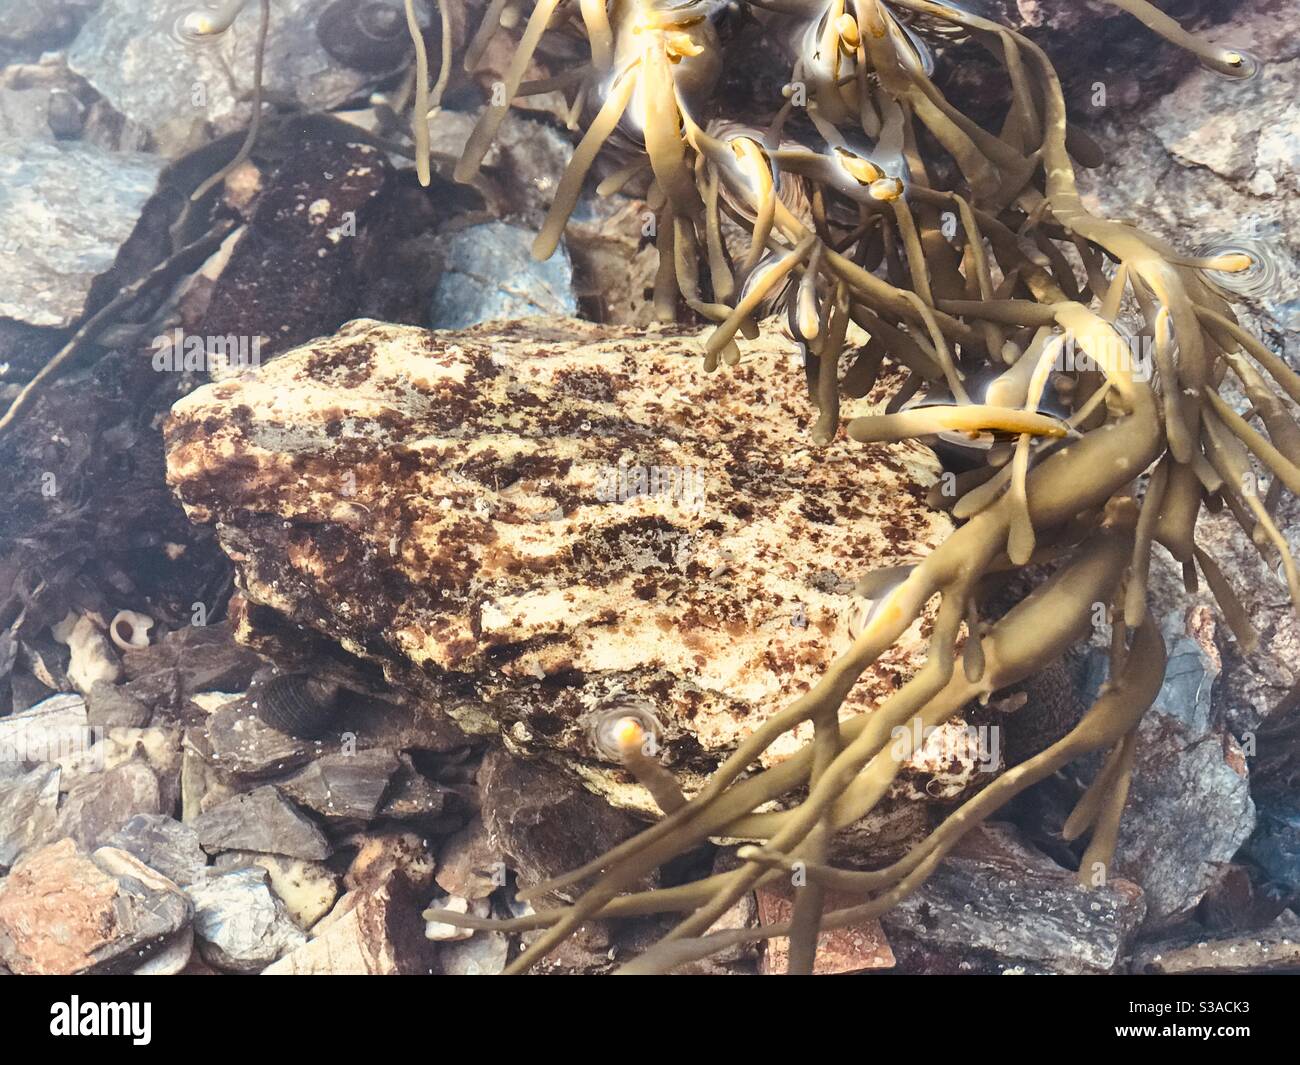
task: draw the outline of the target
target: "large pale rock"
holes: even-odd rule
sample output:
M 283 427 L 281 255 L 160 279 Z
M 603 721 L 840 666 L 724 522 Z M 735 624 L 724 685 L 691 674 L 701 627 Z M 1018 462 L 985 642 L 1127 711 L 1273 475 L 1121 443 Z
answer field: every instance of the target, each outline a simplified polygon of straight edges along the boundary
M 620 805 L 648 809 L 648 798 L 594 752 L 590 740 L 591 719 L 614 696 L 647 700 L 661 719 L 665 759 L 691 783 L 760 723 L 807 689 L 848 645 L 852 582 L 867 571 L 924 557 L 948 533 L 949 521 L 921 501 L 937 470 L 929 451 L 915 444 L 812 446 L 803 372 L 779 336 L 747 345 L 742 366 L 705 373 L 696 332 L 620 330 L 569 320 L 537 319 L 521 324 L 442 333 L 364 321 L 264 365 L 253 374 L 202 388 L 177 404 L 168 425 L 169 478 L 194 521 L 211 523 L 240 570 L 250 618 L 273 612 L 383 666 L 391 682 L 442 707 L 469 733 L 503 732 L 514 748 L 563 760 Z M 865 674 L 844 704 L 845 717 L 868 712 L 910 674 L 922 642 L 917 627 Z M 779 760 L 807 739 L 803 728 L 768 753 Z M 905 769 L 899 787 L 915 784 L 919 769 Z
M 283 905 L 270 888 L 267 872 L 261 868 L 242 868 L 223 874 L 210 876 L 189 886 L 187 891 L 195 906 L 195 928 L 202 957 L 217 968 L 240 973 L 258 972 L 306 942 L 306 936 L 294 923 Z

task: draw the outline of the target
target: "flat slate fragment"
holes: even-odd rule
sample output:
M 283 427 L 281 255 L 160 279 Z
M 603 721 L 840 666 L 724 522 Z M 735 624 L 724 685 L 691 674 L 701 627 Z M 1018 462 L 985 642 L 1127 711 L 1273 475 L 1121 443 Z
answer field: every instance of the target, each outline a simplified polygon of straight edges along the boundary
M 300 805 L 310 809 L 329 820 L 361 819 L 368 820 L 375 818 L 392 777 L 401 764 L 395 752 L 381 749 L 327 755 L 316 760 L 297 774 L 279 783 L 280 790 Z
M 211 853 L 229 850 L 247 850 L 307 859 L 319 860 L 330 856 L 331 847 L 317 826 L 272 786 L 264 785 L 247 794 L 238 795 L 200 814 L 191 824 L 203 848 Z

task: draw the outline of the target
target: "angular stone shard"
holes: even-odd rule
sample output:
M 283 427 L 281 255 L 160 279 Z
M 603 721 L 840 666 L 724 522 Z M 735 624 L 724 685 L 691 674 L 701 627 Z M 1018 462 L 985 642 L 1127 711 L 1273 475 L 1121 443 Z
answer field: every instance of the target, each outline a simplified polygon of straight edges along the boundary
M 191 824 L 202 846 L 210 853 L 231 850 L 246 850 L 314 860 L 324 859 L 330 855 L 331 847 L 317 826 L 272 786 L 266 785 L 246 794 L 237 796 L 199 815 Z
M 0 781 L 0 871 L 8 869 L 25 850 L 50 836 L 56 820 L 60 783 L 60 770 L 56 765 L 44 764 L 22 775 Z
M 108 841 L 109 845 L 132 854 L 147 865 L 179 885 L 184 886 L 206 876 L 207 857 L 201 848 L 193 828 L 164 815 L 138 814 L 125 823 Z
M 278 784 L 283 793 L 302 806 L 314 811 L 328 821 L 355 819 L 370 820 L 376 816 L 390 780 L 400 765 L 397 755 L 391 750 L 376 749 L 350 754 L 331 754 L 316 760 L 300 772 Z
M 1103 888 L 1080 887 L 1076 873 L 1063 868 L 1021 840 L 1012 826 L 990 823 L 971 832 L 918 891 L 880 919 L 902 972 L 953 973 L 1002 973 L 1007 972 L 1091 974 L 1116 972 L 1146 912 L 1141 890 L 1135 883 L 1114 877 Z
M 804 692 L 848 645 L 853 583 L 867 571 L 921 558 L 948 534 L 949 520 L 923 503 L 937 470 L 931 452 L 917 444 L 812 446 L 804 374 L 780 337 L 748 344 L 741 366 L 705 373 L 695 331 L 618 329 L 556 318 L 445 333 L 358 320 L 245 376 L 204 387 L 178 403 L 168 424 L 169 477 L 193 520 L 211 523 L 239 567 L 252 615 L 269 609 L 383 667 L 391 683 L 444 709 L 470 733 L 502 732 L 514 748 L 574 765 L 589 785 L 620 805 L 650 810 L 649 798 L 591 746 L 592 719 L 615 698 L 645 700 L 660 719 L 664 757 L 689 786 L 757 725 Z M 918 626 L 863 676 L 844 706 L 845 717 L 867 712 L 911 673 L 921 646 Z M 802 729 L 768 753 L 776 761 L 798 747 L 811 732 Z M 915 784 L 922 769 L 908 769 L 899 785 Z M 849 404 L 850 417 L 871 408 L 861 401 Z
M 130 761 L 99 774 L 88 775 L 69 790 L 60 809 L 56 828 L 59 836 L 68 836 L 87 850 L 102 844 L 136 815 L 157 815 L 161 813 L 160 791 L 157 776 L 143 761 Z

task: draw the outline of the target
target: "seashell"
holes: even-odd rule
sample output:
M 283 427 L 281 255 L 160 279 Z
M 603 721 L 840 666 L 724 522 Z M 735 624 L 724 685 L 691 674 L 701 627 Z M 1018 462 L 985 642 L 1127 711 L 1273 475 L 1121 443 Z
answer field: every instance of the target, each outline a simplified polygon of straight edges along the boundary
M 647 703 L 628 696 L 616 696 L 606 701 L 595 713 L 591 721 L 590 733 L 593 746 L 600 755 L 615 761 L 623 761 L 623 746 L 629 733 L 644 737 L 643 753 L 652 754 L 661 742 L 663 733 L 662 726 Z
M 331 56 L 346 66 L 360 71 L 378 74 L 394 71 L 407 63 L 414 50 L 402 6 L 382 0 L 336 0 L 321 14 L 316 30 L 320 43 Z
M 310 739 L 321 735 L 332 722 L 337 706 L 338 685 L 303 673 L 289 673 L 276 675 L 256 685 L 250 692 L 252 709 L 260 721 L 277 730 L 302 739 Z
M 113 642 L 119 649 L 126 651 L 147 647 L 150 643 L 150 632 L 155 623 L 151 617 L 135 611 L 122 610 L 115 615 L 109 625 L 109 635 Z
M 1226 68 L 1206 63 L 1201 64 L 1210 72 L 1223 79 L 1233 81 L 1251 81 L 1259 76 L 1263 68 L 1263 62 L 1253 53 L 1239 49 L 1225 49 L 1223 59 Z
M 883 568 L 873 571 L 857 583 L 847 613 L 847 627 L 850 638 L 856 640 L 875 617 L 891 593 L 909 577 L 915 567 L 909 564 Z
M 202 45 L 215 41 L 225 34 L 246 4 L 248 0 L 216 0 L 216 2 L 201 4 L 194 9 L 179 15 L 173 23 L 172 34 L 174 39 L 185 45 Z
M 1283 268 L 1276 249 L 1267 242 L 1252 238 L 1239 238 L 1200 245 L 1195 250 L 1196 257 L 1207 259 L 1220 259 L 1232 256 L 1243 256 L 1251 261 L 1245 270 L 1202 269 L 1202 276 L 1229 300 L 1245 298 L 1259 301 L 1280 296 L 1283 286 Z

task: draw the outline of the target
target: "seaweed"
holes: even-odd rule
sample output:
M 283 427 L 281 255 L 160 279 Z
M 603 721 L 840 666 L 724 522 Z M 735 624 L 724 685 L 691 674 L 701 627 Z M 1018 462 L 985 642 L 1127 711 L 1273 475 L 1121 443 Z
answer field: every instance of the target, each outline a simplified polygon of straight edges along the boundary
M 729 53 L 721 3 L 654 0 L 537 0 L 505 76 L 504 93 L 485 109 L 454 175 L 471 181 L 516 95 L 571 88 L 574 114 L 591 115 L 533 251 L 551 255 L 601 148 L 619 155 L 620 167 L 597 188 L 603 195 L 647 174 L 661 257 L 655 303 L 668 319 L 680 303 L 715 325 L 702 353 L 709 370 L 744 358 L 736 337 L 754 337 L 763 317 L 780 312 L 806 360 L 816 442 L 829 442 L 840 427 L 840 394 L 863 395 L 885 355 L 906 366 L 911 377 L 886 413 L 847 422 L 852 440 L 984 440 L 955 497 L 931 496 L 959 521 L 950 538 L 908 571 L 864 577 L 875 598 L 850 647 L 805 695 L 758 727 L 688 800 L 648 761 L 636 717 L 614 722 L 628 768 L 660 797 L 663 818 L 590 864 L 520 893 L 533 900 L 596 877 L 575 902 L 502 923 L 431 909 L 429 918 L 467 927 L 541 931 L 510 968 L 523 973 L 590 919 L 676 912 L 680 923 L 622 972 L 664 971 L 738 943 L 789 935 L 792 972 L 811 972 L 820 933 L 881 914 L 918 887 L 963 835 L 1018 793 L 1085 753 L 1106 752 L 1105 765 L 1065 825 L 1068 839 L 1091 835 L 1078 872 L 1085 888 L 1108 876 L 1134 759 L 1135 729 L 1160 688 L 1166 651 L 1147 603 L 1147 572 L 1156 543 L 1182 564 L 1190 586 L 1203 574 L 1239 642 L 1252 647 L 1255 635 L 1226 578 L 1194 539 L 1201 508 L 1227 505 L 1264 557 L 1278 560 L 1299 609 L 1297 569 L 1273 518 L 1279 490 L 1258 491 L 1264 473 L 1292 493 L 1300 486 L 1300 429 L 1281 395 L 1300 401 L 1300 376 L 1242 327 L 1212 277 L 1251 268 L 1246 252 L 1188 258 L 1154 236 L 1088 211 L 1076 186 L 1076 160 L 1096 166 L 1097 148 L 1072 125 L 1051 59 L 1024 34 L 939 0 L 754 0 L 741 6 L 791 58 L 784 100 L 743 115 L 715 115 L 715 90 Z M 894 736 L 936 724 L 1053 663 L 1094 628 L 1100 607 L 1111 622 L 1110 679 L 1077 727 L 957 808 L 899 862 L 872 872 L 837 869 L 826 862 L 830 838 L 876 806 L 901 768 Z M 962 114 L 932 82 L 933 48 L 966 38 L 985 48 L 1006 74 L 1011 103 L 996 135 Z M 937 600 L 927 658 L 914 677 L 866 717 L 839 722 L 839 706 L 857 678 Z M 708 931 L 743 893 L 794 871 L 804 874 L 791 921 L 758 929 Z M 632 891 L 644 875 L 709 838 L 745 839 L 737 869 L 656 891 Z M 1204 44 L 1144 0 L 1110 1 L 1223 76 L 1251 78 L 1259 65 L 1248 53 Z M 591 60 L 565 77 L 527 85 L 523 76 L 545 33 L 586 40 Z M 998 621 L 982 622 L 996 581 L 1009 572 L 1051 573 Z M 783 733 L 810 720 L 815 737 L 803 751 L 771 768 L 752 772 L 756 759 Z M 493 2 L 465 57 L 471 69 L 499 24 L 503 5 Z M 1232 374 L 1253 404 L 1244 418 L 1219 393 Z M 860 904 L 823 913 L 826 888 L 861 896 Z M 860 351 L 848 351 L 849 322 L 872 337 Z M 736 225 L 749 239 L 733 254 L 723 234 Z M 1135 341 L 1150 344 L 1150 367 L 1131 359 Z M 787 810 L 757 812 L 775 799 L 794 797 Z
M 1104 765 L 1064 826 L 1067 839 L 1089 838 L 1078 869 L 1082 887 L 1106 882 L 1134 762 L 1136 729 L 1163 681 L 1165 649 L 1148 604 L 1148 570 L 1157 543 L 1182 565 L 1189 588 L 1203 575 L 1238 643 L 1251 650 L 1258 638 L 1227 577 L 1195 540 L 1202 509 L 1228 509 L 1264 558 L 1276 562 L 1300 611 L 1300 574 L 1274 518 L 1281 490 L 1300 492 L 1300 376 L 1237 321 L 1221 282 L 1257 265 L 1240 246 L 1191 257 L 1137 228 L 1089 212 L 1076 186 L 1075 165 L 1097 165 L 1097 147 L 1070 123 L 1060 82 L 1048 55 L 1030 38 L 945 0 L 751 0 L 739 6 L 790 59 L 781 101 L 754 100 L 748 114 L 718 114 L 732 5 L 708 0 L 537 0 L 500 86 L 469 139 L 453 176 L 471 184 L 515 97 L 569 89 L 571 121 L 588 120 L 533 251 L 550 256 L 602 150 L 618 157 L 600 195 L 647 177 L 660 259 L 654 303 L 666 321 L 684 307 L 714 325 L 701 354 L 708 371 L 743 360 L 741 344 L 775 313 L 804 354 L 815 440 L 954 442 L 966 458 L 953 494 L 931 493 L 958 523 L 949 538 L 913 567 L 865 575 L 858 588 L 871 608 L 850 627 L 854 642 L 809 692 L 759 726 L 689 798 L 654 757 L 652 710 L 617 707 L 599 722 L 605 744 L 660 802 L 663 818 L 588 865 L 519 893 L 534 900 L 595 877 L 575 902 L 504 922 L 430 909 L 426 917 L 461 927 L 540 932 L 509 970 L 523 973 L 590 919 L 676 912 L 680 923 L 623 972 L 663 971 L 743 942 L 790 936 L 790 972 L 811 972 L 820 933 L 884 913 L 924 881 L 963 835 L 1019 793 L 1085 754 L 1105 752 Z M 1070 733 L 960 805 L 902 859 L 879 871 L 840 870 L 827 862 L 831 839 L 880 803 L 907 757 L 896 737 L 916 735 L 1056 662 L 1095 628 L 1101 614 L 1111 626 L 1109 681 Z M 934 84 L 934 49 L 969 38 L 1004 71 L 1011 101 L 997 134 L 966 117 Z M 858 677 L 933 607 L 927 658 L 913 677 L 868 716 L 840 722 L 839 707 Z M 404 0 L 416 58 L 399 98 L 411 107 L 413 155 L 422 184 L 432 180 L 427 125 L 450 78 L 450 38 L 443 4 L 442 68 L 434 88 L 413 0 Z M 1246 52 L 1204 44 L 1145 0 L 1107 0 L 1227 78 L 1253 78 L 1260 64 Z M 757 929 L 708 931 L 745 892 L 798 871 L 802 883 L 790 922 Z M 738 868 L 674 887 L 633 891 L 646 874 L 712 838 L 745 839 Z M 841 422 L 841 395 L 865 395 L 887 355 L 909 374 L 884 413 Z M 590 61 L 558 77 L 528 84 L 524 76 L 546 33 L 585 42 Z M 807 721 L 815 732 L 805 750 L 761 772 L 753 764 L 780 736 Z M 505 0 L 493 0 L 463 59 L 471 70 L 502 25 Z M 1014 571 L 1039 582 L 1023 600 L 991 622 L 999 582 Z M 195 33 L 222 32 L 246 1 L 233 0 Z M 1231 376 L 1252 404 L 1244 417 L 1220 393 Z M 824 912 L 826 889 L 860 895 L 860 904 Z M 851 351 L 850 324 L 871 338 Z M 258 105 L 241 156 L 257 137 Z M 1137 343 L 1150 347 L 1150 364 L 1133 357 Z

